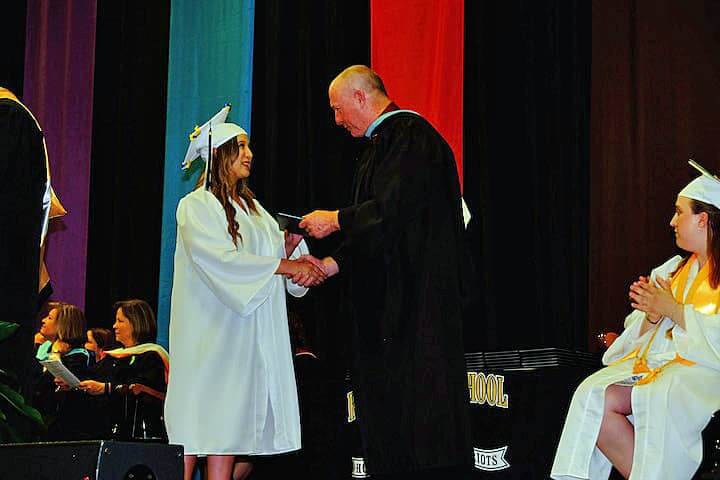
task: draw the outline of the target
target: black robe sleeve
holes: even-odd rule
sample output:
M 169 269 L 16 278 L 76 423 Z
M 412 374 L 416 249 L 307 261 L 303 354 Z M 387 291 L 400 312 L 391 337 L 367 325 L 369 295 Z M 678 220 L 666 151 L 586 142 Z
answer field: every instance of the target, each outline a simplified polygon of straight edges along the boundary
M 160 392 L 165 392 L 167 387 L 165 382 L 164 369 L 164 365 L 162 360 L 158 354 L 154 352 L 146 352 L 135 357 L 136 359 L 134 367 L 124 383 L 128 384 L 141 384 L 154 389 Z
M 0 276 L 3 280 L 3 287 L 0 291 L 0 302 L 3 306 L 3 320 L 17 323 L 21 325 L 14 337 L 0 348 L 0 367 L 14 372 L 23 382 L 32 359 L 32 331 L 36 313 L 39 270 L 39 250 L 43 210 L 42 203 L 47 176 L 42 134 L 33 119 L 21 105 L 9 99 L 0 99 L 0 175 L 3 185 L 0 192 Z

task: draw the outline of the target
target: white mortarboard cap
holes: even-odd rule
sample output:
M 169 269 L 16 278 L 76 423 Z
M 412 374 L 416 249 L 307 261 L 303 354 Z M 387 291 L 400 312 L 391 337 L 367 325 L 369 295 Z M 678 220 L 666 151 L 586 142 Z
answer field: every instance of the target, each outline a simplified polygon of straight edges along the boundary
M 233 124 L 226 124 L 225 121 L 231 108 L 230 103 L 224 107 L 209 120 L 199 128 L 197 125 L 190 135 L 190 143 L 182 164 L 182 169 L 188 169 L 194 160 L 200 157 L 207 161 L 208 157 L 208 138 L 211 125 L 212 127 L 212 147 L 216 148 L 224 143 L 231 138 L 241 134 L 246 134 L 245 130 L 238 126 Z
M 689 162 L 693 167 L 700 171 L 703 174 L 692 181 L 680 191 L 678 195 L 710 204 L 720 209 L 720 180 L 691 159 Z

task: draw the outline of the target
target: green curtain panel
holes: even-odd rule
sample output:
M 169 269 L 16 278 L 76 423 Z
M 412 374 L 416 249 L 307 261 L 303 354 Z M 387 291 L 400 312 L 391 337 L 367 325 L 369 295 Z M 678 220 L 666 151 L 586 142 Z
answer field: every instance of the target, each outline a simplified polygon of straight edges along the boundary
M 175 211 L 179 200 L 194 187 L 201 162 L 197 162 L 189 172 L 179 169 L 189 143 L 188 136 L 194 126 L 203 123 L 227 103 L 231 103 L 233 107 L 228 120 L 242 126 L 250 133 L 253 51 L 254 0 L 210 0 L 200 3 L 190 0 L 174 0 L 171 5 L 165 164 L 158 306 L 158 343 L 168 347 L 168 329 L 173 273 L 173 260 L 176 237 Z

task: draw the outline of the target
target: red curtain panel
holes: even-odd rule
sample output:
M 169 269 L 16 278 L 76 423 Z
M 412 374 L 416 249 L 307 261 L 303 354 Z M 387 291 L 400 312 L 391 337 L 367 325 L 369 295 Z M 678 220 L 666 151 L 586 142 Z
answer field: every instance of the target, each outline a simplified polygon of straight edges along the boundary
M 464 0 L 399 0 L 395 1 L 371 0 L 371 67 L 382 77 L 391 98 L 402 108 L 417 111 L 435 126 L 453 149 L 462 185 L 463 72 Z

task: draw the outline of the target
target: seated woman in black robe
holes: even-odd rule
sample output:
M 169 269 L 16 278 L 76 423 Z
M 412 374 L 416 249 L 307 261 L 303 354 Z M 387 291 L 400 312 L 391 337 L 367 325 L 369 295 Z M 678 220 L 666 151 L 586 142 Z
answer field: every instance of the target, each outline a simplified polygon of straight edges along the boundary
M 33 404 L 41 413 L 48 428 L 47 439 L 52 440 L 79 440 L 92 438 L 92 433 L 85 427 L 88 404 L 86 396 L 80 392 L 56 387 L 53 375 L 43 370 L 36 379 L 33 388 Z M 61 303 L 52 303 L 48 314 L 43 320 L 42 331 L 56 340 L 46 342 L 38 355 L 38 360 L 60 359 L 64 366 L 81 380 L 87 378 L 93 362 L 90 353 L 84 348 L 85 338 L 85 318 L 83 313 L 77 306 Z M 42 352 L 44 358 L 40 358 Z
M 97 364 L 91 379 L 81 382 L 79 388 L 90 395 L 95 396 L 100 409 L 105 411 L 105 415 L 99 415 L 99 423 L 104 430 L 102 437 L 129 440 L 149 440 L 162 441 L 167 439 L 163 418 L 163 407 L 167 383 L 168 361 L 168 354 L 161 346 L 154 343 L 157 335 L 157 326 L 154 314 L 150 306 L 142 300 L 128 300 L 115 303 L 116 319 L 113 327 L 116 339 L 123 347 L 105 352 L 107 355 Z

